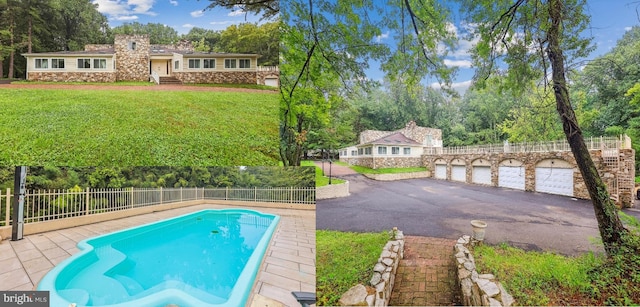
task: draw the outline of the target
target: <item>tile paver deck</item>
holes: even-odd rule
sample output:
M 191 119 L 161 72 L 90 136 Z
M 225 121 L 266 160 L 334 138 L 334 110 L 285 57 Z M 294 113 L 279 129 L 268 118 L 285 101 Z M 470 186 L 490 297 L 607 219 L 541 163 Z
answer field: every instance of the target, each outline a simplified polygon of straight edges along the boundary
M 204 209 L 218 209 L 234 207 L 209 204 L 169 210 L 54 231 L 26 236 L 20 241 L 4 240 L 0 242 L 0 290 L 31 290 L 35 288 L 42 277 L 57 264 L 79 251 L 76 245 L 79 241 L 91 237 Z M 254 296 L 262 302 L 264 298 L 277 301 L 286 306 L 300 306 L 290 292 L 301 291 L 315 292 L 315 211 L 307 210 L 295 210 L 272 208 L 262 208 L 242 207 L 267 213 L 278 214 L 281 218 L 260 268 L 248 305 L 250 305 Z M 262 303 L 261 307 L 267 306 Z
M 456 240 L 414 236 L 405 236 L 405 245 L 404 258 L 400 261 L 390 301 L 390 306 L 424 306 L 461 305 L 455 285 L 455 269 L 453 261 L 453 247 Z

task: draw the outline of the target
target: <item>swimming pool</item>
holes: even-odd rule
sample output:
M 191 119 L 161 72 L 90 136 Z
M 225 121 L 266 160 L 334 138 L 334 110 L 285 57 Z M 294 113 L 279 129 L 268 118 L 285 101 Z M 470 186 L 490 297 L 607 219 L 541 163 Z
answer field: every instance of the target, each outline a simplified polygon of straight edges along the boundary
M 279 220 L 279 216 L 241 209 L 214 210 L 201 211 L 84 240 L 77 244 L 82 251 L 65 260 L 44 276 L 37 289 L 50 291 L 51 306 L 69 306 L 72 302 L 79 306 L 110 306 L 114 307 L 135 306 L 159 306 L 176 305 L 181 307 L 190 306 L 244 306 L 251 290 L 254 280 L 271 237 Z

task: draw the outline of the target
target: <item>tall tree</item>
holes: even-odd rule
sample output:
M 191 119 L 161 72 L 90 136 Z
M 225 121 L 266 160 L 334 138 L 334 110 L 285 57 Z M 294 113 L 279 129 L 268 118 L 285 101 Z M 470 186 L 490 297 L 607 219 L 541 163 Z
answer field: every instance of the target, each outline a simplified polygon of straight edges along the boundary
M 225 9 L 241 10 L 248 13 L 249 12 L 259 15 L 262 14 L 262 19 L 269 19 L 278 16 L 280 9 L 280 0 L 208 0 L 211 2 L 207 8 L 222 7 L 227 8 Z
M 606 187 L 600 177 L 587 148 L 574 111 L 572 107 L 566 77 L 567 67 L 572 60 L 585 56 L 590 50 L 590 39 L 580 36 L 589 24 L 589 18 L 584 11 L 586 4 L 584 0 L 549 0 L 479 1 L 463 0 L 462 10 L 468 12 L 472 22 L 477 24 L 476 34 L 480 36 L 480 41 L 474 49 L 474 59 L 480 70 L 480 82 L 494 71 L 497 59 L 503 59 L 509 68 L 506 78 L 509 86 L 522 91 L 531 80 L 544 80 L 550 83 L 556 103 L 556 109 L 561 119 L 564 132 L 581 173 L 592 201 L 602 240 L 606 251 L 610 254 L 615 253 L 623 244 L 626 231 L 619 219 L 615 205 L 609 196 Z M 551 80 L 546 79 L 550 74 Z

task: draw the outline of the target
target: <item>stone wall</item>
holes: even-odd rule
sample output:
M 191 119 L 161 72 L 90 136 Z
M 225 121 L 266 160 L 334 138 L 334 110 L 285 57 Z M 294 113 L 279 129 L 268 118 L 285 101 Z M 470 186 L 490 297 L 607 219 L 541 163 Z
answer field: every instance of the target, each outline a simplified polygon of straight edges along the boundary
M 443 160 L 447 162 L 447 179 L 451 180 L 451 166 L 453 161 L 459 161 L 466 166 L 466 183 L 472 183 L 473 162 L 481 159 L 488 161 L 491 168 L 491 186 L 498 186 L 498 172 L 500 164 L 505 161 L 514 161 L 523 165 L 525 172 L 525 191 L 535 191 L 535 171 L 538 164 L 545 160 L 556 159 L 564 161 L 574 168 L 573 180 L 574 184 L 574 193 L 573 197 L 585 199 L 590 198 L 583 178 L 578 168 L 573 154 L 569 151 L 560 151 L 556 152 L 531 152 L 509 153 L 492 153 L 436 155 L 423 155 L 421 164 L 432 170 L 435 170 L 435 160 Z M 631 149 L 621 149 L 618 153 L 619 162 L 617 168 L 605 162 L 601 150 L 595 150 L 589 151 L 596 167 L 605 184 L 609 187 L 613 187 L 618 184 L 619 195 L 616 201 L 620 206 L 629 207 L 633 205 L 633 181 L 621 184 L 617 183 L 617 177 L 623 175 L 631 178 L 635 177 L 634 163 L 635 159 L 635 152 Z
M 96 51 L 108 49 L 113 49 L 115 45 L 111 44 L 86 44 L 84 50 L 87 51 Z
M 369 156 L 367 157 L 359 156 L 361 157 L 342 158 L 341 156 L 340 161 L 347 163 L 350 165 L 357 165 L 373 169 L 388 168 L 398 168 L 419 167 L 423 167 L 423 158 L 419 157 L 373 157 Z
M 256 76 L 257 80 L 257 84 L 265 85 L 265 79 L 269 78 L 273 78 L 278 79 L 278 84 L 279 82 L 279 72 L 275 71 L 258 71 Z
M 114 49 L 116 57 L 116 81 L 149 81 L 150 71 L 150 52 L 149 35 L 116 35 L 114 41 Z M 135 50 L 131 50 L 130 42 L 135 42 Z
M 374 180 L 383 181 L 392 181 L 409 179 L 422 178 L 427 178 L 432 176 L 428 170 L 423 172 L 398 173 L 390 174 L 364 174 L 364 176 Z
M 475 261 L 468 247 L 473 245 L 478 242 L 466 234 L 459 239 L 454 247 L 454 259 L 457 266 L 457 282 L 460 290 L 463 306 L 512 306 L 515 302 L 513 298 L 495 278 L 492 274 L 479 274 L 476 270 Z
M 346 197 L 350 195 L 349 188 L 349 182 L 345 181 L 344 183 L 340 184 L 335 184 L 319 187 L 316 188 L 316 200 L 328 199 L 335 198 Z
M 373 269 L 373 274 L 368 287 L 360 284 L 353 287 L 343 294 L 338 303 L 342 306 L 388 306 L 395 280 L 395 277 L 399 263 L 404 255 L 404 237 L 402 231 L 398 231 L 395 227 L 392 231 L 393 235 L 392 239 L 386 243 L 378 260 Z
M 202 83 L 225 84 L 257 84 L 257 72 L 255 71 L 242 72 L 241 70 L 236 72 L 173 72 L 173 75 L 178 79 L 184 83 Z
M 32 81 L 63 82 L 116 82 L 116 72 L 28 72 L 28 80 Z

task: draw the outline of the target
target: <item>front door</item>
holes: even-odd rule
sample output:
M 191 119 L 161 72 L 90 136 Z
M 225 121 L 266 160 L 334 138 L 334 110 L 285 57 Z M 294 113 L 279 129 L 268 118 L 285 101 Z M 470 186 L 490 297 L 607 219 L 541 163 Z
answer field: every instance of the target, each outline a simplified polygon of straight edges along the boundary
M 168 65 L 166 60 L 156 60 L 152 61 L 152 70 L 156 72 L 159 76 L 169 76 Z

